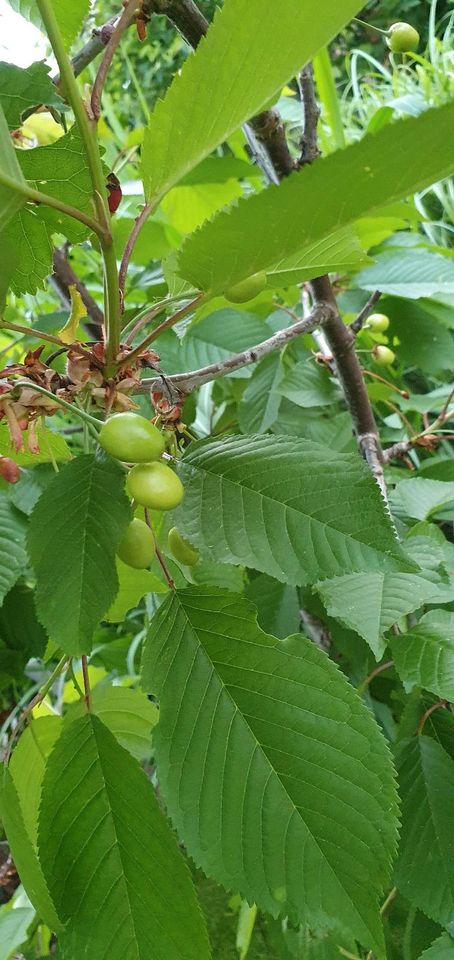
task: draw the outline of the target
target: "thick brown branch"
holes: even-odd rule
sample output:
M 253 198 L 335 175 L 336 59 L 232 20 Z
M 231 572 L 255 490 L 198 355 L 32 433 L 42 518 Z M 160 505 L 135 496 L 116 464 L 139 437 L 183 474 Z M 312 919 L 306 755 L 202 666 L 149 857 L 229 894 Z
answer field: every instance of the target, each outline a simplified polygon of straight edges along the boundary
M 87 310 L 90 319 L 84 325 L 88 332 L 96 340 L 100 339 L 104 322 L 104 317 L 102 311 L 91 296 L 85 286 L 75 273 L 68 261 L 66 255 L 65 248 L 55 249 L 53 255 L 53 279 L 56 287 L 66 303 L 70 303 L 69 285 L 75 285 Z
M 208 28 L 208 23 L 207 21 L 193 0 L 149 0 L 144 4 L 145 12 L 164 14 L 175 25 L 182 36 L 191 47 L 196 47 Z
M 278 332 L 266 340 L 224 360 L 190 372 L 176 374 L 169 377 L 163 377 L 141 380 L 141 392 L 150 391 L 163 393 L 171 403 L 177 403 L 200 386 L 213 380 L 258 361 L 269 354 L 284 347 L 294 338 L 306 333 L 310 333 L 319 326 L 324 326 L 333 316 L 333 310 L 331 304 L 319 302 L 306 318 Z
M 339 313 L 329 277 L 325 275 L 310 282 L 315 302 L 330 302 L 334 312 L 333 318 L 325 324 L 324 331 L 335 361 L 337 373 L 352 420 L 359 449 L 366 460 L 384 496 L 387 496 L 383 470 L 383 459 L 377 426 L 367 392 L 361 367 L 355 349 L 355 337 L 351 330 L 344 324 Z
M 359 449 L 366 460 L 386 500 L 386 487 L 383 469 L 383 456 L 377 427 L 364 380 L 362 369 L 355 351 L 355 332 L 345 326 L 340 315 L 330 279 L 328 275 L 324 275 L 310 282 L 315 302 L 329 302 L 333 309 L 333 316 L 325 325 L 324 332 L 335 362 L 336 370 L 353 423 Z M 309 155 L 307 162 L 315 159 L 317 147 L 316 136 L 318 117 L 314 111 L 315 95 L 312 69 L 305 69 L 301 75 L 303 79 L 301 88 L 305 111 L 305 118 L 302 142 Z

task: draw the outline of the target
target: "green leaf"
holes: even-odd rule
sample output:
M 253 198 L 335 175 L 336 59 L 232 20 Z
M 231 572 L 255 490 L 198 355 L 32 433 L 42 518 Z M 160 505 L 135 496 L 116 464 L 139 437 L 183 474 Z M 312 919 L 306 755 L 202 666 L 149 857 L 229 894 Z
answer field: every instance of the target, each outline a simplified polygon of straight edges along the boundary
M 11 488 L 10 497 L 15 507 L 29 517 L 37 501 L 55 475 L 55 471 L 52 464 L 48 463 L 39 464 L 32 469 L 22 469 L 20 473 L 20 480 Z
M 27 564 L 27 557 L 25 548 L 26 523 L 24 518 L 11 503 L 7 493 L 0 491 L 0 604 L 24 571 Z
M 49 75 L 50 67 L 43 61 L 37 61 L 24 69 L 12 63 L 0 62 L 0 98 L 8 125 L 11 130 L 17 129 L 21 123 L 22 114 L 29 108 L 42 104 L 59 109 L 64 108 L 64 102 L 59 96 L 55 85 Z
M 412 299 L 418 299 L 422 297 L 431 297 L 437 294 L 454 294 L 454 262 L 452 258 L 424 249 L 407 250 L 399 248 L 385 251 L 378 256 L 375 263 L 356 274 L 354 283 L 363 289 L 372 291 L 378 289 L 385 293 Z
M 119 686 L 97 685 L 93 691 L 92 698 L 92 710 L 102 721 L 114 735 L 122 747 L 127 750 L 139 761 L 150 757 L 151 749 L 151 736 L 152 730 L 158 721 L 158 713 L 157 706 L 138 690 Z
M 284 287 L 300 283 L 329 272 L 343 273 L 355 269 L 370 261 L 360 245 L 356 232 L 349 227 L 337 231 L 306 247 L 302 250 L 280 260 L 274 267 L 267 269 L 268 285 L 275 287 Z
M 52 144 L 21 152 L 19 157 L 22 171 L 26 179 L 35 182 L 38 189 L 50 196 L 73 206 L 88 215 L 93 215 L 93 191 L 83 143 L 78 129 L 75 125 L 69 132 Z M 39 214 L 52 232 L 62 233 L 73 243 L 79 243 L 89 235 L 89 229 L 78 221 L 64 215 L 50 207 L 40 206 Z
M 255 903 L 251 908 L 246 901 L 242 901 L 239 913 L 236 938 L 236 948 L 239 954 L 239 960 L 245 960 L 249 952 L 257 914 L 257 908 Z
M 71 655 L 90 651 L 93 632 L 116 596 L 118 584 L 114 555 L 130 518 L 130 506 L 123 490 L 123 471 L 113 460 L 98 462 L 93 456 L 84 455 L 66 465 L 48 486 L 32 512 L 28 542 L 31 560 L 36 574 L 36 603 L 38 616 L 49 635 L 66 652 Z
M 330 405 L 341 399 L 340 389 L 330 376 L 327 369 L 316 364 L 313 357 L 309 356 L 308 358 L 300 361 L 288 372 L 281 385 L 281 393 L 288 399 L 300 407 L 309 408 Z
M 393 511 L 398 516 L 409 517 L 420 520 L 426 520 L 447 506 L 454 503 L 454 483 L 416 477 L 417 478 L 401 481 L 391 494 L 390 501 Z
M 16 151 L 12 143 L 4 113 L 0 102 L 0 232 L 25 204 L 25 198 L 21 193 L 4 184 L 1 179 L 3 174 L 20 186 L 25 183 L 17 157 Z
M 454 844 L 452 826 L 454 819 L 454 762 L 437 742 L 427 736 L 421 735 L 403 743 L 397 753 L 397 762 L 402 803 L 402 824 L 399 857 L 396 868 L 395 881 L 398 888 L 405 897 L 435 921 L 445 925 L 452 921 L 454 908 Z
M 451 352 L 452 348 L 452 338 L 447 325 L 437 319 L 423 306 L 423 302 L 406 301 L 401 298 L 383 298 L 382 309 L 391 319 L 390 331 L 399 338 L 398 353 L 399 362 L 410 367 L 420 367 L 427 373 L 436 375 L 445 370 L 452 372 Z M 402 399 L 402 409 L 412 409 L 412 404 L 422 404 L 425 396 L 413 394 L 409 401 Z M 432 394 L 428 395 L 423 411 L 431 409 Z M 434 410 L 442 410 L 443 400 L 438 400 Z M 434 390 L 434 401 L 437 395 Z
M 34 294 L 45 286 L 44 282 L 52 271 L 52 244 L 46 224 L 34 210 L 26 208 L 19 211 L 0 234 L 0 255 L 3 259 L 3 254 L 13 253 L 13 259 L 8 264 L 8 285 L 17 296 L 26 293 Z
M 0 912 L 0 960 L 10 960 L 12 955 L 28 938 L 28 930 L 34 918 L 34 910 L 27 907 L 8 909 L 4 907 Z
M 180 261 L 180 274 L 200 289 L 218 293 L 255 272 L 268 268 L 282 258 L 292 255 L 355 220 L 363 214 L 409 194 L 450 174 L 454 167 L 454 162 L 450 146 L 451 132 L 454 122 L 454 102 L 437 109 L 429 110 L 419 117 L 399 121 L 347 148 L 336 152 L 286 179 L 279 187 L 272 186 L 268 189 L 241 201 L 231 210 L 221 213 L 190 237 L 183 246 Z
M 299 632 L 300 626 L 300 607 L 297 589 L 275 580 L 265 574 L 260 574 L 249 583 L 245 591 L 246 597 L 253 602 L 257 610 L 257 617 L 258 623 L 262 630 L 278 638 L 284 639 L 291 634 Z
M 106 620 L 114 623 L 123 622 L 128 611 L 137 606 L 144 596 L 151 593 L 164 594 L 167 589 L 166 585 L 154 574 L 147 570 L 136 570 L 117 559 L 116 563 L 119 586 L 117 595 L 112 605 L 105 616 Z
M 420 956 L 419 960 L 453 960 L 454 954 L 454 940 L 446 931 L 426 950 Z
M 143 687 L 160 697 L 160 719 L 153 736 L 160 785 L 170 814 L 191 855 L 207 874 L 274 916 L 291 914 L 317 928 L 343 928 L 382 955 L 383 945 L 377 902 L 388 873 L 396 838 L 396 795 L 391 761 L 385 744 L 370 713 L 335 666 L 315 645 L 300 635 L 281 642 L 259 630 L 252 605 L 241 597 L 215 589 L 195 587 L 168 595 L 154 617 L 143 654 Z
M 49 759 L 44 779 L 40 817 L 40 857 L 60 918 L 68 923 L 63 939 L 64 957 L 73 960 L 149 960 L 207 960 L 209 953 L 206 936 L 187 867 L 158 805 L 150 783 L 138 764 L 118 743 L 97 716 L 88 715 L 70 724 L 58 741 Z
M 273 433 L 280 435 L 296 436 L 304 439 L 313 441 L 343 453 L 349 453 L 356 452 L 356 446 L 352 431 L 351 418 L 348 412 L 337 411 L 334 418 L 328 408 L 311 409 L 305 408 L 303 414 L 300 407 L 292 403 L 284 398 L 280 406 L 278 417 L 272 427 Z
M 38 833 L 38 816 L 41 793 L 41 788 L 47 759 L 61 732 L 62 724 L 62 718 L 46 716 L 32 721 L 22 734 L 13 753 L 9 770 L 17 792 L 26 831 L 33 845 L 37 849 Z
M 420 619 L 419 623 L 406 633 L 392 638 L 390 644 L 396 669 L 405 685 L 423 687 L 438 697 L 454 701 L 454 613 L 442 610 L 435 610 L 427 613 Z
M 21 467 L 31 467 L 43 463 L 62 462 L 70 460 L 72 455 L 64 437 L 45 428 L 38 424 L 36 434 L 40 453 L 30 453 L 27 448 L 27 433 L 23 433 L 25 450 L 18 453 L 12 447 L 9 431 L 6 424 L 0 424 L 0 456 L 11 457 Z
M 0 770 L 0 813 L 2 821 L 16 866 L 25 890 L 39 915 L 53 930 L 58 931 L 61 927 L 45 881 L 35 848 L 25 826 L 18 795 L 11 775 L 7 767 L 3 766 Z M 0 937 L 0 945 L 4 941 Z
M 420 608 L 424 603 L 440 601 L 440 590 L 437 584 L 421 575 L 393 572 L 388 574 L 376 571 L 342 576 L 317 583 L 316 588 L 321 597 L 329 615 L 339 620 L 366 640 L 378 661 L 380 660 L 389 642 L 383 635 L 402 617 Z M 402 640 L 406 639 L 409 634 L 405 634 Z
M 268 8 L 264 18 L 262 0 L 226 0 L 222 9 L 217 10 L 206 39 L 201 40 L 196 53 L 187 60 L 180 74 L 174 80 L 164 100 L 157 104 L 146 132 L 142 154 L 144 187 L 147 200 L 154 202 L 206 157 L 243 123 L 263 108 L 271 96 L 281 87 L 357 12 L 358 4 L 352 0 L 338 0 L 335 6 L 325 4 L 322 17 L 317 0 L 281 0 L 278 6 Z
M 61 33 L 66 46 L 69 49 L 81 30 L 82 25 L 89 11 L 89 0 L 71 0 L 70 4 L 67 0 L 51 0 L 51 4 Z M 8 0 L 9 5 L 26 20 L 35 24 L 42 32 L 46 33 L 36 2 L 32 0 Z
M 178 467 L 186 489 L 184 504 L 178 514 L 178 524 L 185 536 L 213 560 L 253 567 L 277 579 L 295 585 L 340 575 L 346 571 L 412 569 L 394 535 L 390 520 L 377 487 L 364 463 L 355 455 L 336 453 L 313 442 L 287 437 L 234 437 L 204 441 L 192 445 Z
M 24 670 L 28 660 L 32 657 L 39 658 L 43 656 L 47 641 L 46 634 L 37 620 L 35 611 L 33 591 L 23 582 L 19 582 L 7 594 L 0 609 L 0 637 L 7 647 L 21 654 Z
M 244 393 L 238 408 L 238 422 L 243 433 L 252 433 L 261 434 L 266 432 L 276 420 L 279 411 L 282 395 L 280 386 L 283 376 L 281 357 L 277 354 L 271 354 L 258 364 Z

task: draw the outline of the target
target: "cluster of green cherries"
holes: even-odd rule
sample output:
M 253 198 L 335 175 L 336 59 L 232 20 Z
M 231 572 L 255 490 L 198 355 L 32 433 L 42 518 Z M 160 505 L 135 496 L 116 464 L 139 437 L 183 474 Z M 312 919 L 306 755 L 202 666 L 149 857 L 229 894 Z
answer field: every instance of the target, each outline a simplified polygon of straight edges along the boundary
M 165 447 L 165 438 L 157 426 L 139 414 L 127 412 L 115 414 L 105 421 L 99 433 L 99 443 L 107 453 L 124 463 L 133 465 L 129 471 L 126 482 L 126 491 L 133 501 L 147 509 L 166 511 L 174 509 L 182 502 L 185 488 L 176 473 L 161 460 Z M 119 546 L 118 555 L 123 562 L 137 569 L 144 569 L 149 566 L 156 552 L 155 540 L 149 525 L 139 518 L 134 518 L 129 525 Z M 168 534 L 168 547 L 174 558 L 184 565 L 193 566 L 198 561 L 198 552 L 180 534 L 177 528 L 173 527 Z
M 390 323 L 390 319 L 386 314 L 380 313 L 375 313 L 370 315 L 364 325 L 363 329 L 374 334 L 381 334 L 386 332 Z M 394 351 L 385 345 L 381 344 L 375 344 L 372 351 L 372 355 L 375 362 L 378 366 L 390 366 L 394 361 L 396 357 Z

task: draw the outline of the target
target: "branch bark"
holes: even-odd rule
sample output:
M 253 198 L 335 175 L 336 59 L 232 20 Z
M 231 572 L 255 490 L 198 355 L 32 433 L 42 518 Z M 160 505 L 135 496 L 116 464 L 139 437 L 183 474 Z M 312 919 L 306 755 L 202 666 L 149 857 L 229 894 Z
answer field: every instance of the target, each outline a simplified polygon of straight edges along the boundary
M 312 333 L 314 329 L 327 324 L 333 317 L 333 306 L 329 303 L 318 302 L 306 318 L 278 332 L 266 340 L 226 359 L 186 373 L 180 373 L 167 377 L 162 377 L 141 380 L 140 392 L 158 392 L 162 394 L 173 404 L 178 403 L 197 388 L 204 384 L 262 359 L 270 353 L 281 349 L 295 338 L 303 334 Z
M 320 110 L 315 95 L 312 64 L 308 63 L 301 72 L 299 78 L 299 86 L 301 99 L 304 106 L 304 131 L 301 140 L 301 155 L 298 166 L 301 167 L 307 164 L 311 164 L 320 154 L 317 137 L 317 128 L 320 115 Z
M 381 297 L 381 291 L 376 290 L 369 299 L 354 321 L 350 325 L 350 329 L 356 336 L 360 331 L 371 313 L 375 305 Z

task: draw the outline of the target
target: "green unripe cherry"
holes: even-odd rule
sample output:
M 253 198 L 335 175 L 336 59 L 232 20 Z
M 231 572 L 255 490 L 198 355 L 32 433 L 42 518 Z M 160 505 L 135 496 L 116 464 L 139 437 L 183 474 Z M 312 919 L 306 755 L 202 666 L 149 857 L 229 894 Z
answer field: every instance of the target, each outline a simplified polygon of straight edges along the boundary
M 160 458 L 165 448 L 165 440 L 157 427 L 144 417 L 133 412 L 126 412 L 113 415 L 103 425 L 99 434 L 99 443 L 107 453 L 121 461 L 129 463 L 147 463 Z
M 168 545 L 171 552 L 175 559 L 184 565 L 188 566 L 192 566 L 196 564 L 199 558 L 199 553 L 190 543 L 190 542 L 181 536 L 177 528 L 173 527 L 169 532 L 168 537 Z
M 178 506 L 183 497 L 184 489 L 179 478 L 170 467 L 161 462 L 138 464 L 130 470 L 126 483 L 126 489 L 130 497 L 143 506 L 153 509 L 164 511 L 173 509 Z
M 382 345 L 376 345 L 372 352 L 375 363 L 381 366 L 387 366 L 391 365 L 394 361 L 396 356 L 392 350 L 386 346 Z
M 265 271 L 261 271 L 246 278 L 227 290 L 224 295 L 227 300 L 233 303 L 241 303 L 249 301 L 253 299 L 261 293 L 266 287 L 267 283 L 267 279 Z
M 387 315 L 380 313 L 375 313 L 370 315 L 364 327 L 375 333 L 383 332 L 388 329 L 390 322 L 389 318 Z
M 420 39 L 419 33 L 411 24 L 404 22 L 398 22 L 391 25 L 388 32 L 387 44 L 393 53 L 407 53 L 416 51 L 419 45 Z
M 118 556 L 123 562 L 136 569 L 146 569 L 150 564 L 155 552 L 155 545 L 153 535 L 150 529 L 146 523 L 138 518 L 134 518 L 128 526 L 119 546 L 118 551 Z

